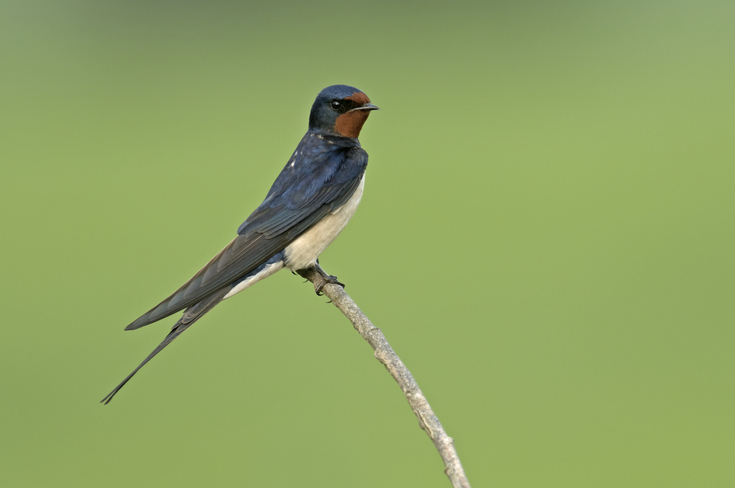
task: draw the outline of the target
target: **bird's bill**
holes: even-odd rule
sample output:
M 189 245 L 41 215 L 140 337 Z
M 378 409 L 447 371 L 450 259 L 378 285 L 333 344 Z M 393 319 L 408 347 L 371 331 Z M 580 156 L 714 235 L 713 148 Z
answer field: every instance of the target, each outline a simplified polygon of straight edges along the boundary
M 367 103 L 363 105 L 350 110 L 350 112 L 354 111 L 365 110 L 369 110 L 367 111 L 374 110 L 381 110 L 376 106 L 370 103 Z

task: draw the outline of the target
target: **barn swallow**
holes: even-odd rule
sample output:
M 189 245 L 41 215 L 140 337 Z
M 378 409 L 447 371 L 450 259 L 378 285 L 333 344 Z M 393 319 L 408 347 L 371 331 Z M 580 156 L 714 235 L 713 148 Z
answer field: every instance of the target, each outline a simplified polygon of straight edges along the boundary
M 127 326 L 124 330 L 135 330 L 183 310 L 183 315 L 164 339 L 143 362 L 101 401 L 106 404 L 143 366 L 200 318 L 218 304 L 284 268 L 297 272 L 312 269 L 322 278 L 314 285 L 318 295 L 326 283 L 344 284 L 322 270 L 318 261 L 319 256 L 343 229 L 354 214 L 363 194 L 368 155 L 361 147 L 358 136 L 371 111 L 378 109 L 362 91 L 347 85 L 332 85 L 319 93 L 310 111 L 308 130 L 260 205 L 238 228 L 236 237 L 188 281 L 167 298 Z

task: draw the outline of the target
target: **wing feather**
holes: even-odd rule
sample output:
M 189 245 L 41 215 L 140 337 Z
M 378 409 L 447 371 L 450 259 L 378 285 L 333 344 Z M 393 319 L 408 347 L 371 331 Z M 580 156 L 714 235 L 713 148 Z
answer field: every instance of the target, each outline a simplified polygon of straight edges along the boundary
M 238 235 L 191 278 L 167 298 L 127 326 L 126 330 L 137 329 L 194 305 L 206 297 L 230 284 L 251 271 L 282 250 L 302 233 L 323 218 L 330 212 L 347 202 L 358 186 L 367 165 L 367 154 L 358 146 L 347 151 L 334 151 L 315 162 L 318 169 L 310 172 L 305 163 L 299 174 L 289 175 L 289 165 L 284 169 L 263 203 L 240 227 Z

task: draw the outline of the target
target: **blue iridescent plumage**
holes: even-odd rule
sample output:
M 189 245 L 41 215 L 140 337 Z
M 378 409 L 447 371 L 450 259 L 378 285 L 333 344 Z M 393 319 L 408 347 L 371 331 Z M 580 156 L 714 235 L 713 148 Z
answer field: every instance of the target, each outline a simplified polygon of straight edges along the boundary
M 335 85 L 325 89 L 318 95 L 310 112 L 309 129 L 277 178 L 261 204 L 238 229 L 236 238 L 179 289 L 128 326 L 126 330 L 137 329 L 185 309 L 184 314 L 161 344 L 124 380 L 102 401 L 108 403 L 117 392 L 138 370 L 186 329 L 224 299 L 286 266 L 297 272 L 300 266 L 313 266 L 319 254 L 347 223 L 359 202 L 368 155 L 361 147 L 357 137 L 370 111 L 377 109 L 361 90 L 345 85 Z M 289 260 L 289 254 L 298 243 L 300 260 Z M 311 244 L 304 239 L 319 239 L 322 226 L 326 229 L 322 241 Z M 349 214 L 335 217 L 343 207 L 350 207 Z M 315 256 L 307 255 L 313 248 Z

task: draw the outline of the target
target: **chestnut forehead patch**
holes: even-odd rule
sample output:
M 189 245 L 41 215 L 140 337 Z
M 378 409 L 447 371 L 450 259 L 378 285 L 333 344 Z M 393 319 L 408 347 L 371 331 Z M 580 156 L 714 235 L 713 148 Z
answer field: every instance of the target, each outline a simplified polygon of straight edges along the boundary
M 358 91 L 354 93 L 350 96 L 345 98 L 345 100 L 350 100 L 355 102 L 360 105 L 362 105 L 366 103 L 370 103 L 370 100 L 366 94 Z

